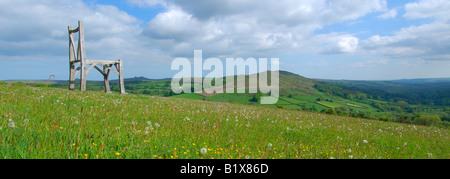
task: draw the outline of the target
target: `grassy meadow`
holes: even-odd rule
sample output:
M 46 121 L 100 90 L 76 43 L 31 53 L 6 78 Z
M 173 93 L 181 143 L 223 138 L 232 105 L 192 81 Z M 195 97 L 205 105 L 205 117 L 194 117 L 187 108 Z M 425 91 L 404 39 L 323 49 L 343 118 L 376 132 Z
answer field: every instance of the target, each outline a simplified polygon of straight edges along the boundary
M 449 129 L 412 125 L 314 113 L 279 108 L 177 98 L 156 97 L 145 95 L 122 95 L 91 91 L 87 92 L 73 91 L 57 88 L 33 87 L 22 85 L 0 84 L 0 158 L 11 159 L 182 159 L 326 159 L 334 158 L 339 159 L 450 159 Z M 303 99 L 285 99 L 283 103 L 301 103 Z M 329 102 L 322 105 L 334 105 Z

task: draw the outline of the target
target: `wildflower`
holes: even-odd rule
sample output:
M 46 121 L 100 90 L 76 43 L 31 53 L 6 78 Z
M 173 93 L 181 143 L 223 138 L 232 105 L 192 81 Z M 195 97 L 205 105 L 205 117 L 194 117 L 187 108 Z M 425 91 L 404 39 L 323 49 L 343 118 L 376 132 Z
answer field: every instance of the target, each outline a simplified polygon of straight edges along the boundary
M 147 124 L 151 126 L 152 125 L 151 121 L 147 121 Z
M 349 149 L 346 151 L 350 153 L 350 152 L 353 150 Z
M 120 156 L 120 153 L 116 152 L 115 154 L 116 156 Z
M 116 127 L 115 130 L 119 131 L 120 129 L 120 127 Z
M 353 159 L 353 155 L 349 155 L 349 158 L 352 159 Z
M 407 142 L 405 142 L 404 145 L 405 147 L 407 144 Z
M 92 143 L 93 146 L 96 146 L 98 144 Z
M 156 128 L 157 127 L 159 127 L 161 126 L 157 123 L 155 123 Z
M 188 117 L 186 117 L 185 120 L 190 121 L 190 118 Z
M 202 148 L 201 151 L 202 154 L 206 154 L 207 150 L 206 148 Z
M 76 124 L 80 123 L 78 121 L 74 121 L 75 125 Z
M 27 124 L 29 121 L 29 119 L 24 119 L 24 123 Z
M 273 146 L 272 143 L 269 143 L 268 146 L 271 147 Z
M 431 158 L 433 157 L 433 154 L 432 153 L 428 153 L 428 157 Z
M 9 119 L 8 127 L 15 128 L 15 123 L 11 120 L 13 119 Z
M 369 142 L 367 140 L 363 140 L 363 144 L 364 142 L 365 144 Z

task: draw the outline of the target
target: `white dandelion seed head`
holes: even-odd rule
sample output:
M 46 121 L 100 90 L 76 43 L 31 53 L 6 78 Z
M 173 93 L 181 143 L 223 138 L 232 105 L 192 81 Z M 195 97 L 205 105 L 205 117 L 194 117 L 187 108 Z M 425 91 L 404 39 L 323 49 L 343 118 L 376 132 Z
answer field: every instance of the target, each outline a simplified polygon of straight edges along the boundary
M 363 143 L 367 144 L 369 142 L 367 140 L 363 140 Z
M 11 120 L 8 124 L 8 127 L 15 128 L 15 123 L 12 121 Z
M 274 145 L 271 143 L 269 143 L 268 146 L 271 147 Z
M 206 148 L 202 148 L 201 151 L 202 154 L 206 154 L 207 153 L 207 149 Z

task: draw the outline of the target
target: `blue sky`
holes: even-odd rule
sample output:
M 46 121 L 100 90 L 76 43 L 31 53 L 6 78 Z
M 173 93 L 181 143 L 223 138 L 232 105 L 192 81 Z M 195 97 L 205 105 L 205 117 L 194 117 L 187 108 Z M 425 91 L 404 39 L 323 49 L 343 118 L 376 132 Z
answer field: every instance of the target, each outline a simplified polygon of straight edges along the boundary
M 193 50 L 202 50 L 205 57 L 280 58 L 280 69 L 290 71 L 311 78 L 363 80 L 384 80 L 414 78 L 429 78 L 450 77 L 450 2 L 446 0 L 315 0 L 308 1 L 288 0 L 281 1 L 267 0 L 249 0 L 245 1 L 231 0 L 212 1 L 208 0 L 187 1 L 183 0 L 124 0 L 118 1 L 96 0 L 49 0 L 45 1 L 25 0 L 0 0 L 0 54 L 0 80 L 15 79 L 46 79 L 53 73 L 59 81 L 68 79 L 67 25 L 75 26 L 78 19 L 85 22 L 87 57 L 94 59 L 123 59 L 125 63 L 125 77 L 144 76 L 150 78 L 169 78 L 178 72 L 169 70 L 172 60 L 178 57 L 193 58 Z M 87 77 L 92 80 L 102 80 L 101 76 L 94 72 Z

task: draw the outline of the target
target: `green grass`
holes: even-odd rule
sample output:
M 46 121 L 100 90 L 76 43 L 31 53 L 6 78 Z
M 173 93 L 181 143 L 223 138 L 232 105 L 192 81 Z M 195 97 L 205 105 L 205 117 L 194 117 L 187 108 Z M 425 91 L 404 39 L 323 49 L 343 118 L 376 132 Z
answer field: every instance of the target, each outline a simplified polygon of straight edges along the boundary
M 159 158 L 167 159 L 232 158 L 270 159 L 275 158 L 305 159 L 340 158 L 368 159 L 389 158 L 449 158 L 449 130 L 445 129 L 401 124 L 313 113 L 269 107 L 175 98 L 154 97 L 143 95 L 130 95 L 108 94 L 100 92 L 91 92 L 69 91 L 65 89 L 7 85 L 0 83 L 0 157 L 8 159 L 24 158 L 29 159 L 88 159 L 103 158 L 107 159 L 124 158 L 152 159 Z M 206 155 L 199 152 L 203 148 L 207 149 Z
M 284 97 L 280 97 L 281 100 L 287 101 L 293 104 L 300 104 L 308 102 L 306 101 L 300 100 L 292 98 Z
M 205 97 L 199 94 L 193 93 L 189 93 L 187 94 L 183 94 L 172 96 L 172 98 L 178 98 L 193 99 L 200 100 L 205 99 Z
M 332 102 L 323 101 L 319 101 L 315 103 L 331 108 L 335 108 L 340 107 L 340 104 Z

